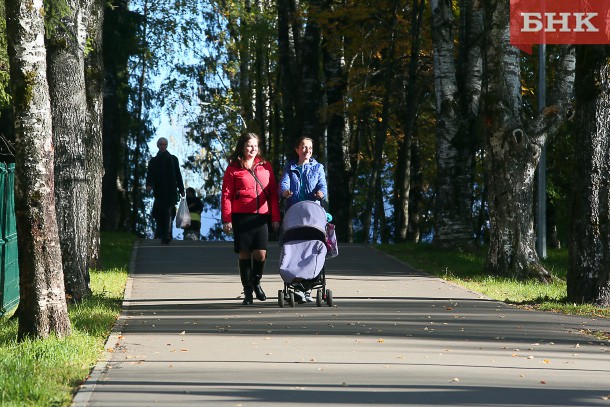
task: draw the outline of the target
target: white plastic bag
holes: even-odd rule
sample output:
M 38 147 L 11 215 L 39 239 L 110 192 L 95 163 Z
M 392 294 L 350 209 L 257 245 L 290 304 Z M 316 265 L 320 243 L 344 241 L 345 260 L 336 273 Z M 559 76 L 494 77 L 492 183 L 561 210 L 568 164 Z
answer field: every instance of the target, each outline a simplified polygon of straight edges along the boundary
M 188 205 L 186 201 L 186 197 L 181 197 L 178 208 L 176 216 L 176 227 L 184 229 L 190 226 L 191 220 Z

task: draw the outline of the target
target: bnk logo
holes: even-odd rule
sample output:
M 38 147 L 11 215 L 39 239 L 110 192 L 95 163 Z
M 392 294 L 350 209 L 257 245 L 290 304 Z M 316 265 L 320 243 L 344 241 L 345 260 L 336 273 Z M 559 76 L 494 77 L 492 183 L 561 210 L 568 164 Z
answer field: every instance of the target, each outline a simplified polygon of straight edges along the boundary
M 510 0 L 510 43 L 531 55 L 533 44 L 610 44 L 610 0 Z

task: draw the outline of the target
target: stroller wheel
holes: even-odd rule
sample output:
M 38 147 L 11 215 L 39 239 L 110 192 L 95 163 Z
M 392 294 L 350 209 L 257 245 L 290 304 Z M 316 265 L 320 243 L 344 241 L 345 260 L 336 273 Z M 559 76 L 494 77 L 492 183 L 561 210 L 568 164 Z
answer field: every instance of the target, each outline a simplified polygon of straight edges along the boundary
M 333 304 L 332 290 L 328 289 L 326 291 L 326 301 L 328 305 L 328 306 L 332 306 Z
M 278 290 L 278 303 L 279 307 L 284 307 L 284 295 L 283 290 Z
M 316 304 L 319 308 L 322 304 L 322 290 L 320 289 L 318 289 L 316 295 Z
M 291 291 L 289 293 L 289 304 L 292 308 L 293 307 L 295 306 L 295 302 L 294 293 L 295 292 Z

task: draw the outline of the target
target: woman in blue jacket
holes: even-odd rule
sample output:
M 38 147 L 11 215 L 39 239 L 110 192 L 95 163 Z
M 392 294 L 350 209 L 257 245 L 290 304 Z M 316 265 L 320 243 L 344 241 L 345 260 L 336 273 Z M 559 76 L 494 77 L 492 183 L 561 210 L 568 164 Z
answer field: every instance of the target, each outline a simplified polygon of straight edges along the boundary
M 296 140 L 295 147 L 296 158 L 291 159 L 286 163 L 280 183 L 279 188 L 279 192 L 280 196 L 286 199 L 286 210 L 296 203 L 304 200 L 317 201 L 321 201 L 327 196 L 327 187 L 325 174 L 323 165 L 312 158 L 313 146 L 313 140 L 307 137 L 303 136 Z M 303 291 L 295 290 L 294 292 L 297 296 L 297 301 L 300 303 L 313 301 L 312 300 L 309 290 L 303 287 Z
M 305 136 L 298 138 L 295 144 L 296 159 L 290 159 L 285 165 L 282 177 L 280 181 L 279 190 L 280 196 L 286 199 L 286 210 L 294 204 L 303 200 L 320 201 L 324 199 L 327 194 L 327 187 L 325 174 L 323 165 L 312 158 L 313 147 L 313 143 L 312 139 Z

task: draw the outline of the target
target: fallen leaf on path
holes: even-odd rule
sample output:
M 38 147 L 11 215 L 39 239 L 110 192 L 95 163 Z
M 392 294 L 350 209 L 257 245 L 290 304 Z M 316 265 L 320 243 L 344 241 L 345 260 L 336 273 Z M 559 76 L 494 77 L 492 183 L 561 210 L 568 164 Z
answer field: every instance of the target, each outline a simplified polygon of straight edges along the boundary
M 186 333 L 187 332 L 183 331 L 178 334 L 180 335 L 185 335 Z
M 377 342 L 381 343 L 385 342 L 385 340 L 381 338 L 377 340 L 379 341 Z
M 550 363 L 550 360 L 546 359 L 545 360 L 544 358 L 543 363 L 548 364 Z
M 450 381 L 455 382 L 459 382 L 460 380 L 460 379 L 456 377 L 457 378 L 454 378 Z
M 542 381 L 541 379 L 540 384 L 547 384 L 547 382 L 543 380 Z

